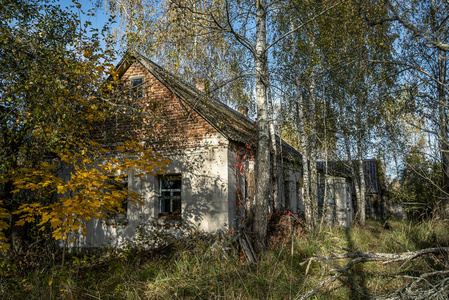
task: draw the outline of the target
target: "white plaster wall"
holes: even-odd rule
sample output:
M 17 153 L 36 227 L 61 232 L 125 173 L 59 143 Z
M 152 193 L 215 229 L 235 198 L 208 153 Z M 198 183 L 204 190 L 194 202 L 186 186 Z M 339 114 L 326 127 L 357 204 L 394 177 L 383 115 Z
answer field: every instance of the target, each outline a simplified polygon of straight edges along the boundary
M 327 175 L 326 177 L 322 176 L 320 184 L 327 187 L 326 198 L 323 198 L 322 214 L 325 214 L 325 219 L 328 224 L 332 226 L 335 225 L 337 226 L 348 227 L 352 224 L 353 216 L 353 210 L 352 203 L 348 189 L 348 183 L 346 178 Z M 323 193 L 322 197 L 324 197 Z
M 237 198 L 237 179 L 238 179 L 236 167 L 237 159 L 237 155 L 233 150 L 228 149 L 228 157 L 227 161 L 228 177 L 228 218 L 227 225 L 228 223 L 228 229 L 235 229 L 237 226 L 237 219 L 236 221 L 237 213 L 237 204 L 236 206 Z
M 169 156 L 172 161 L 167 167 L 163 174 L 180 174 L 182 182 L 181 196 L 182 206 L 182 219 L 196 225 L 201 230 L 211 232 L 220 229 L 228 229 L 235 216 L 235 165 L 233 172 L 231 166 L 235 161 L 235 154 L 227 149 L 227 141 L 222 138 L 205 139 L 206 147 L 186 150 L 179 154 Z M 128 189 L 141 193 L 144 197 L 144 205 L 134 206 L 128 203 L 127 225 L 108 225 L 104 220 L 92 220 L 87 222 L 88 236 L 76 236 L 76 242 L 72 243 L 71 247 L 92 247 L 107 246 L 120 247 L 132 239 L 137 227 L 141 224 L 166 223 L 174 223 L 174 221 L 166 221 L 158 220 L 159 206 L 159 180 L 157 176 L 149 175 L 141 179 L 128 174 Z
M 286 204 L 285 193 L 285 188 L 289 188 L 288 194 L 290 197 L 290 207 L 293 213 L 300 213 L 304 205 L 302 199 L 302 194 L 301 189 L 297 190 L 297 184 L 302 178 L 300 166 L 295 166 L 291 163 L 286 162 L 287 166 L 283 170 L 284 176 L 283 178 L 284 182 L 281 182 L 282 188 L 281 192 L 282 194 L 283 203 Z M 288 187 L 285 186 L 285 181 L 289 181 Z
M 335 192 L 335 201 L 336 221 L 336 225 L 348 228 L 351 225 L 353 212 L 352 207 L 352 201 L 349 201 L 349 199 L 346 187 L 347 187 L 346 179 L 341 177 L 332 177 L 334 187 L 333 188 Z
M 209 232 L 224 228 L 225 224 L 228 224 L 228 215 L 229 211 L 228 206 L 228 151 L 227 147 L 221 147 L 202 150 L 197 150 L 187 154 L 182 158 L 176 160 L 167 170 L 167 174 L 181 174 L 182 178 L 182 215 L 183 219 L 195 224 L 199 224 L 199 228 Z M 156 207 L 156 215 L 160 208 Z

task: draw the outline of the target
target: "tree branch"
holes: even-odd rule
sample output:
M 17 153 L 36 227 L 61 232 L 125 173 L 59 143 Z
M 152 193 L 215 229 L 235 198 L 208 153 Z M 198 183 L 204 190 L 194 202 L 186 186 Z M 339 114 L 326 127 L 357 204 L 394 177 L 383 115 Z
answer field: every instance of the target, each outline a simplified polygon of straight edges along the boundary
M 449 253 L 449 247 L 439 247 L 437 248 L 429 248 L 416 251 L 393 254 L 391 253 L 364 252 L 357 251 L 353 251 L 348 253 L 340 254 L 335 254 L 328 256 L 317 256 L 309 258 L 302 262 L 300 265 L 304 265 L 310 261 L 326 261 L 342 259 L 358 259 L 358 262 L 379 261 L 383 261 L 384 265 L 389 263 L 406 260 L 410 260 L 426 254 L 446 252 Z
M 412 31 L 414 35 L 420 37 L 424 39 L 431 44 L 431 46 L 435 47 L 443 51 L 449 51 L 449 44 L 442 43 L 440 40 L 436 40 L 436 41 L 431 38 L 426 34 L 415 26 L 399 16 L 399 14 L 397 10 L 390 0 L 386 0 L 386 3 L 390 10 L 394 15 L 397 20 L 406 28 Z
M 435 299 L 444 299 L 447 287 L 449 284 L 449 278 L 446 278 L 433 286 L 427 279 L 431 277 L 440 276 L 448 274 L 449 270 L 436 271 L 419 275 L 421 276 L 411 277 L 414 281 L 387 296 L 374 297 L 367 294 L 362 289 L 351 277 L 349 271 L 356 264 L 372 261 L 383 261 L 384 265 L 392 262 L 407 261 L 432 253 L 449 253 L 449 247 L 433 248 L 429 248 L 411 252 L 399 253 L 395 254 L 391 253 L 363 252 L 337 247 L 348 252 L 343 254 L 335 254 L 328 256 L 316 256 L 305 260 L 300 265 L 308 264 L 312 261 L 329 261 L 343 259 L 352 259 L 342 268 L 335 268 L 329 272 L 338 272 L 329 278 L 323 281 L 310 291 L 302 296 L 298 296 L 294 299 L 304 300 L 315 294 L 326 285 L 345 275 L 350 286 L 361 295 L 365 299 L 404 299 L 399 297 L 405 293 L 411 297 L 406 299 L 415 299 L 417 295 L 426 295 L 434 300 L 435 295 L 440 296 Z M 424 281 L 427 283 L 427 287 L 423 288 L 420 286 L 420 290 L 413 290 L 419 283 Z M 426 299 L 424 296 L 419 299 Z M 405 277 L 403 276 L 394 276 L 397 277 Z
M 269 47 L 270 48 L 286 37 L 300 29 L 304 26 L 313 21 L 327 12 L 337 6 L 347 1 L 348 0 L 343 0 L 331 6 L 320 13 L 314 17 L 296 27 L 292 29 L 277 39 L 269 45 L 266 47 L 265 51 L 268 51 Z

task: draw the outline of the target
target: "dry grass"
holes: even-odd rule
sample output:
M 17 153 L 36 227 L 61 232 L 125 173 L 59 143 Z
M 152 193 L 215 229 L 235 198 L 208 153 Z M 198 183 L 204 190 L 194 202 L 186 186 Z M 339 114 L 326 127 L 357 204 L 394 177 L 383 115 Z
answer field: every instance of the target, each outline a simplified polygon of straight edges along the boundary
M 188 245 L 180 244 L 169 250 L 156 252 L 128 250 L 118 253 L 105 250 L 95 255 L 72 257 L 65 266 L 55 265 L 39 268 L 27 273 L 21 273 L 14 269 L 14 263 L 3 262 L 4 276 L 0 277 L 0 298 L 5 299 L 204 299 L 292 299 L 307 292 L 317 284 L 330 276 L 329 270 L 345 263 L 344 261 L 328 264 L 315 262 L 308 265 L 299 265 L 305 259 L 316 254 L 326 255 L 332 252 L 342 253 L 341 247 L 362 251 L 385 252 L 402 252 L 434 246 L 449 246 L 449 227 L 445 220 L 433 220 L 421 223 L 390 221 L 386 230 L 383 223 L 371 221 L 364 227 L 354 227 L 348 230 L 326 227 L 318 228 L 312 232 L 300 233 L 296 231 L 289 232 L 285 239 L 281 239 L 261 256 L 259 265 L 255 266 L 244 262 L 238 248 L 231 248 L 223 252 L 208 240 L 191 238 Z M 383 265 L 379 263 L 369 263 L 358 265 L 351 271 L 351 275 L 366 293 L 377 295 L 388 293 L 406 283 L 408 279 L 391 277 L 392 274 L 412 274 L 436 267 L 432 257 L 419 262 L 399 263 Z M 344 281 L 335 281 L 316 295 L 314 299 L 353 299 L 361 297 Z

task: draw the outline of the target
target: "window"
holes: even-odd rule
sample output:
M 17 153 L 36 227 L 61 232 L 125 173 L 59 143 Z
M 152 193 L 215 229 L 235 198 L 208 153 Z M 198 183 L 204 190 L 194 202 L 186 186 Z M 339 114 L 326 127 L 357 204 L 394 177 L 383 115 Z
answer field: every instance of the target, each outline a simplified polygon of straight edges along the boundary
M 140 99 L 144 97 L 145 95 L 144 90 L 143 77 L 138 77 L 140 78 L 133 78 L 131 79 L 132 93 L 132 97 L 135 99 Z
M 108 215 L 107 224 L 115 224 L 119 223 L 121 224 L 126 223 L 124 224 L 128 223 L 127 219 L 128 205 L 127 198 L 125 195 L 121 200 L 120 198 L 121 204 L 121 210 L 116 212 L 110 212 Z M 122 192 L 126 192 L 128 188 L 128 180 L 127 176 L 122 176 L 118 178 L 114 176 L 110 176 L 112 177 L 109 177 L 108 185 L 114 186 L 114 190 Z
M 159 218 L 164 219 L 172 219 L 181 220 L 181 175 L 169 175 L 167 176 L 161 176 L 159 181 L 160 185 L 160 194 L 159 201 L 160 207 Z

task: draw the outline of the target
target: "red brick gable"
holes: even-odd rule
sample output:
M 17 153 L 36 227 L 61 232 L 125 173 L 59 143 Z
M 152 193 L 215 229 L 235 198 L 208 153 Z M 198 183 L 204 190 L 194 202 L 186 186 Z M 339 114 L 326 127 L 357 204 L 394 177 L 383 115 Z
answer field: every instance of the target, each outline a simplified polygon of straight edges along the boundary
M 121 97 L 129 106 L 133 106 L 134 111 L 124 117 L 123 113 L 113 114 L 111 118 L 99 125 L 95 134 L 102 143 L 120 142 L 124 139 L 132 137 L 145 142 L 150 147 L 158 147 L 181 148 L 203 146 L 212 144 L 217 145 L 228 145 L 231 140 L 233 144 L 256 151 L 257 132 L 255 123 L 247 117 L 192 86 L 164 69 L 147 58 L 137 53 L 132 54 L 128 53 L 121 61 L 116 68 L 122 83 L 122 91 L 129 96 Z M 129 95 L 131 80 L 138 77 L 142 77 L 146 95 L 141 99 L 133 99 Z M 276 135 L 276 143 L 282 146 L 283 153 L 294 159 L 299 158 L 301 154 Z
M 225 138 L 207 121 L 188 105 L 185 100 L 179 98 L 165 85 L 152 74 L 139 61 L 134 61 L 126 70 L 121 77 L 121 81 L 125 87 L 130 88 L 131 79 L 141 77 L 143 78 L 144 96 L 143 98 L 135 100 L 144 112 L 140 115 L 143 123 L 136 129 L 136 138 L 142 141 L 146 141 L 152 147 L 156 146 L 169 147 L 191 147 L 204 146 L 206 141 L 213 139 L 221 144 L 226 144 Z
M 224 104 L 207 94 L 201 91 L 164 69 L 147 58 L 138 53 L 128 53 L 117 66 L 118 73 L 123 75 L 134 62 L 138 62 L 151 74 L 185 104 L 188 112 L 194 111 L 205 120 L 228 140 L 255 146 L 257 138 L 257 131 L 254 122 L 247 117 Z

